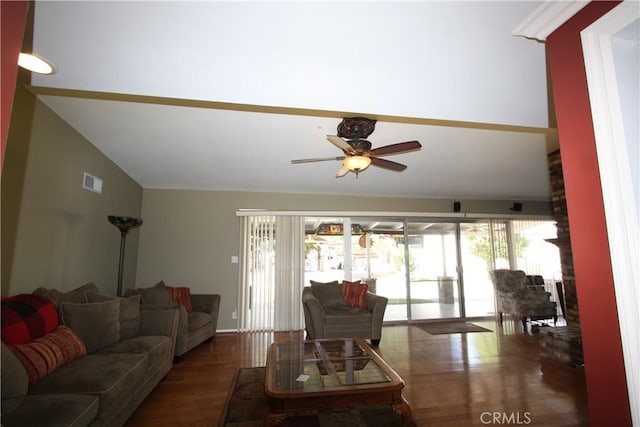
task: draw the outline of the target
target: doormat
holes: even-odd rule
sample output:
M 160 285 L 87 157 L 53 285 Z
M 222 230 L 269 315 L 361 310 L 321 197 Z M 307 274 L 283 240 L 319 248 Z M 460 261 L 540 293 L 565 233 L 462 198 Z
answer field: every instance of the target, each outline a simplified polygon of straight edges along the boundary
M 433 335 L 444 334 L 462 333 L 479 332 L 492 332 L 491 330 L 469 322 L 450 322 L 448 323 L 439 323 L 417 324 L 415 326 Z
M 253 368 L 240 368 L 236 373 L 218 427 L 262 427 L 264 423 L 264 418 L 268 411 L 268 404 L 264 392 L 265 367 L 257 367 Z M 324 427 L 347 426 L 380 427 L 402 426 L 402 417 L 396 414 L 390 406 L 357 406 L 350 410 L 338 411 L 331 411 L 320 409 L 297 416 L 286 417 L 278 426 L 291 427 Z M 413 420 L 408 424 L 413 427 L 418 427 Z

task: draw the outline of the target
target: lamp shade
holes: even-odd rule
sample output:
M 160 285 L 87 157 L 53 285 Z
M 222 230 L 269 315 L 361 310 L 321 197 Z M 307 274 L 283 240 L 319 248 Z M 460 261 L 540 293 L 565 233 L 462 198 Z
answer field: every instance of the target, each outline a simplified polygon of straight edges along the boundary
M 352 156 L 344 158 L 343 165 L 352 171 L 356 172 L 360 172 L 367 168 L 371 162 L 371 158 L 364 156 Z
M 141 226 L 143 222 L 142 219 L 125 216 L 121 216 L 109 215 L 108 218 L 109 222 L 118 228 L 121 232 L 125 233 L 132 229 L 136 228 Z

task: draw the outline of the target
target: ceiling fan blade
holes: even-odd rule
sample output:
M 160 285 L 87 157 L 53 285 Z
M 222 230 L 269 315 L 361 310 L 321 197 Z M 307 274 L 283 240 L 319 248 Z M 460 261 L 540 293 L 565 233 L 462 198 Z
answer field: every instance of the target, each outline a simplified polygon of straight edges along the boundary
M 350 171 L 349 168 L 343 166 L 337 173 L 336 176 L 336 178 L 342 177 L 344 176 Z
M 342 150 L 346 152 L 351 152 L 353 149 L 345 140 L 340 137 L 332 135 L 327 135 L 327 140 Z
M 317 162 L 335 160 L 344 160 L 346 156 L 340 156 L 338 157 L 334 157 L 318 158 L 302 159 L 292 160 L 291 163 L 294 164 L 308 163 L 313 162 Z
M 395 171 L 400 172 L 406 169 L 407 167 L 406 165 L 384 159 L 377 158 L 375 157 L 371 157 L 371 165 Z
M 394 154 L 418 150 L 421 148 L 421 144 L 417 141 L 409 141 L 407 142 L 397 143 L 377 148 L 370 151 L 370 156 L 378 156 Z

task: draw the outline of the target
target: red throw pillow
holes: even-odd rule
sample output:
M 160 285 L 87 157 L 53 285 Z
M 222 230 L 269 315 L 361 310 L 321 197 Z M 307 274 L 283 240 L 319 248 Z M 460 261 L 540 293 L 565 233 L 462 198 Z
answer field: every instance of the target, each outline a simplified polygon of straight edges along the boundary
M 183 305 L 188 312 L 192 311 L 192 308 L 190 292 L 190 288 L 186 287 L 173 287 L 165 286 L 170 295 L 172 299 L 177 305 Z
M 356 282 L 342 281 L 342 292 L 345 303 L 349 306 L 361 308 L 365 308 L 366 304 L 365 300 L 368 287 L 367 283 Z
M 48 299 L 41 296 L 29 294 L 21 294 L 2 299 L 1 304 L 1 315 L 2 339 L 7 345 L 22 344 L 43 336 L 57 328 L 59 324 L 58 312 L 56 306 Z
M 44 376 L 50 373 L 73 360 L 86 354 L 86 348 L 83 342 L 75 335 L 71 329 L 65 326 L 59 326 L 55 331 L 25 344 L 20 344 L 9 347 L 24 366 L 28 374 L 30 384 L 35 384 L 41 380 Z

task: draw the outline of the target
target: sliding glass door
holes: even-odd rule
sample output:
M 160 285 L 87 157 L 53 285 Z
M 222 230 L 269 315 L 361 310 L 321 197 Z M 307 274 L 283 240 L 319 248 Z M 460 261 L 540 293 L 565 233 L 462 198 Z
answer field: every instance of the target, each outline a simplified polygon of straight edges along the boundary
M 465 317 L 479 317 L 495 315 L 494 289 L 489 273 L 493 269 L 494 259 L 492 248 L 492 237 L 488 220 L 460 224 L 460 240 L 463 289 L 465 305 Z
M 408 264 L 409 268 L 410 320 L 419 320 L 453 318 L 460 317 L 460 304 L 457 268 L 458 263 L 456 231 L 456 224 L 450 223 L 418 222 L 408 222 L 406 246 L 408 251 L 409 260 Z
M 369 290 L 390 299 L 385 314 L 385 321 L 412 321 L 491 316 L 495 315 L 494 291 L 489 272 L 496 268 L 520 268 L 531 274 L 543 274 L 549 290 L 553 293 L 554 281 L 560 279 L 558 250 L 545 240 L 555 237 L 555 224 L 551 221 L 525 221 L 480 219 L 455 222 L 434 220 L 397 218 L 355 217 L 346 218 L 306 217 L 305 222 L 305 285 L 311 280 L 323 282 L 349 280 L 367 281 Z
M 355 218 L 354 222 L 360 225 L 366 224 L 366 231 L 353 242 L 354 252 L 361 254 L 355 258 L 355 267 L 353 279 L 359 279 L 366 280 L 370 287 L 376 294 L 389 298 L 384 321 L 406 321 L 408 317 L 407 268 L 405 257 L 404 234 L 404 222 L 400 220 L 368 218 Z

